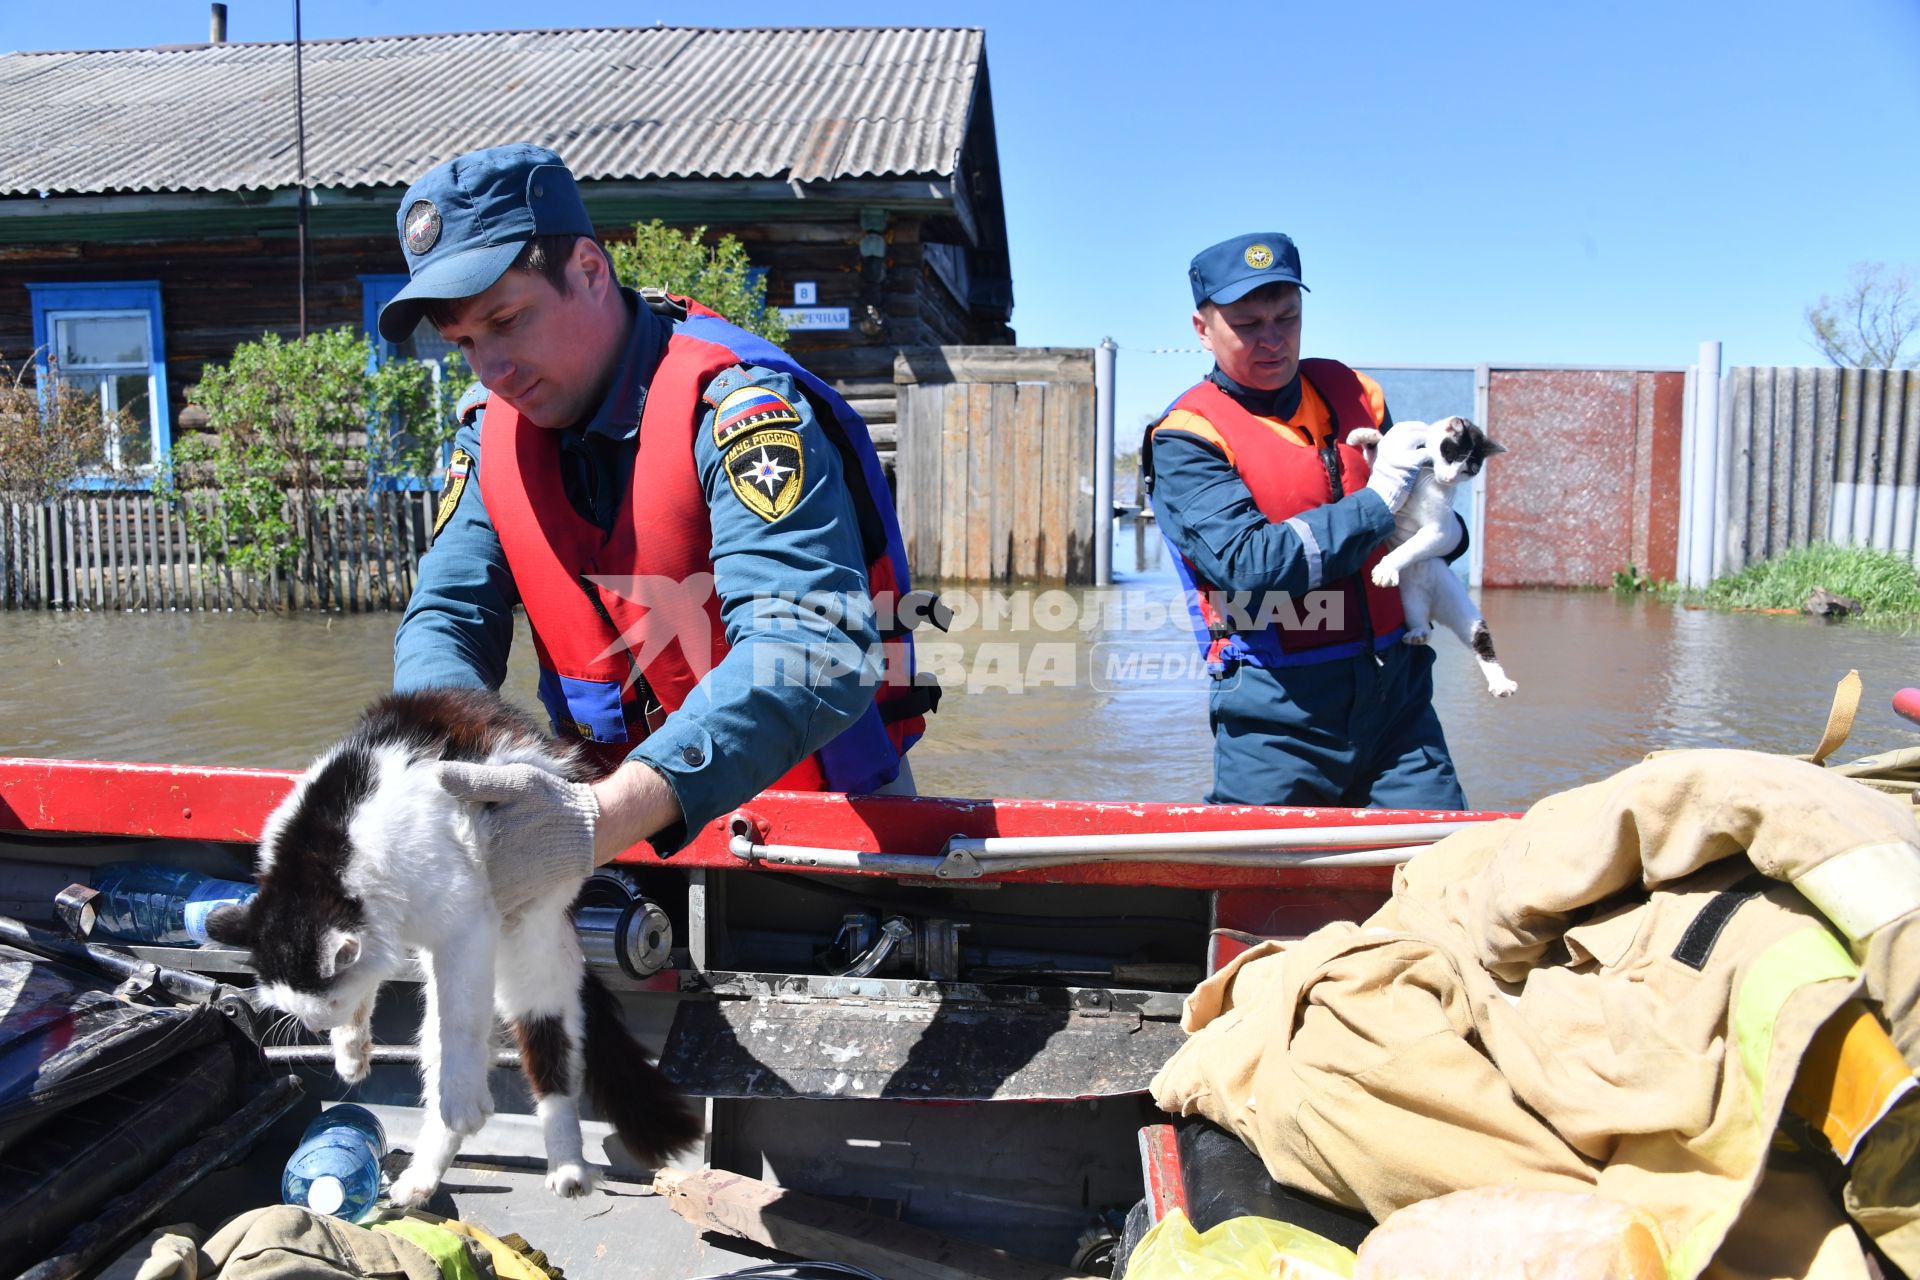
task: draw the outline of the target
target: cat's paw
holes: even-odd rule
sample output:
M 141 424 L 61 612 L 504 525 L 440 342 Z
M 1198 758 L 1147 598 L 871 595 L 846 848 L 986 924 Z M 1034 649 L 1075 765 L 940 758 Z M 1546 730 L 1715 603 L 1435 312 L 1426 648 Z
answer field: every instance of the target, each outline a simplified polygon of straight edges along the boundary
M 1357 428 L 1348 433 L 1346 443 L 1355 448 L 1366 448 L 1377 446 L 1382 438 L 1382 433 L 1372 428 Z
M 598 1182 L 595 1172 L 591 1167 L 580 1162 L 569 1161 L 551 1167 L 546 1175 L 545 1184 L 552 1193 L 565 1198 L 574 1198 L 590 1193 Z
M 372 1063 L 372 1039 L 369 1027 L 352 1025 L 333 1029 L 331 1037 L 336 1073 L 344 1083 L 351 1085 L 360 1083 L 368 1076 Z
M 392 1203 L 401 1208 L 409 1209 L 422 1207 L 430 1200 L 438 1186 L 438 1177 L 414 1164 L 393 1180 L 389 1195 Z
M 1400 578 L 1397 568 L 1390 567 L 1385 561 L 1375 566 L 1371 574 L 1371 579 L 1375 585 L 1383 587 L 1394 587 L 1398 585 Z
M 1415 646 L 1425 646 L 1429 644 L 1431 635 L 1430 628 L 1409 626 L 1402 638 L 1402 643 Z
M 1488 682 L 1490 693 L 1494 696 L 1500 698 L 1510 697 L 1516 693 L 1518 688 L 1517 683 L 1509 678 L 1502 676 L 1497 678 L 1489 677 Z
M 493 1112 L 493 1099 L 483 1080 L 474 1087 L 448 1087 L 443 1083 L 438 1109 L 441 1121 L 454 1134 L 464 1136 L 478 1131 Z

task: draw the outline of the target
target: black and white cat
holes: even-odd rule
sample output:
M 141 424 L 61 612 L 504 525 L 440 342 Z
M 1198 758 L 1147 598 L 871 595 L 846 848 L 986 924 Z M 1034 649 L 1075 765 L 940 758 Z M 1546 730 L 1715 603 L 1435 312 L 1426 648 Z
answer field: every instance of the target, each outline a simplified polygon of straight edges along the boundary
M 1439 555 L 1453 533 L 1452 490 L 1460 482 L 1478 474 L 1486 459 L 1507 451 L 1468 419 L 1453 415 L 1427 427 L 1426 448 L 1433 466 L 1422 469 L 1405 504 L 1396 515 L 1390 551 L 1375 565 L 1371 578 L 1379 586 L 1399 586 L 1406 620 L 1405 644 L 1427 644 L 1434 623 L 1451 629 L 1472 651 L 1494 697 L 1512 696 L 1518 687 L 1498 662 L 1489 628 L 1464 585 Z M 1363 450 L 1371 464 L 1382 433 L 1368 427 L 1350 431 L 1346 442 Z
M 427 977 L 419 1042 L 424 1120 L 411 1164 L 391 1188 L 394 1202 L 414 1207 L 428 1200 L 467 1136 L 493 1111 L 488 1079 L 495 1012 L 512 1026 L 543 1127 L 550 1189 L 564 1197 L 585 1194 L 595 1183 L 583 1152 L 578 1101 L 584 1086 L 636 1158 L 654 1162 L 697 1139 L 701 1123 L 622 1025 L 614 997 L 585 966 L 569 910 L 586 872 L 543 875 L 538 851 L 489 848 L 473 805 L 446 794 L 433 771 L 440 760 L 531 764 L 580 782 L 596 774 L 579 748 L 550 738 L 494 694 L 446 690 L 387 696 L 371 706 L 351 735 L 311 766 L 266 822 L 258 849 L 259 894 L 244 907 L 223 907 L 210 915 L 207 932 L 217 941 L 250 949 L 263 1001 L 296 1016 L 311 1032 L 328 1031 L 339 1078 L 354 1084 L 369 1074 L 372 1044 L 369 1020 L 379 986 L 418 953 Z

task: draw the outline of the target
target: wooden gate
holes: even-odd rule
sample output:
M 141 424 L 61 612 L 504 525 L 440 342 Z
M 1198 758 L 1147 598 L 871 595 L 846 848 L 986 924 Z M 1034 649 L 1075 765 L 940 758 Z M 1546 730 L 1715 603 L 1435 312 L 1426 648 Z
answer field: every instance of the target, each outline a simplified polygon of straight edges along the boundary
M 894 377 L 900 394 L 894 495 L 913 575 L 947 582 L 1037 579 L 1085 585 L 1093 580 L 1095 402 L 1091 348 L 940 347 L 903 349 L 896 359 Z

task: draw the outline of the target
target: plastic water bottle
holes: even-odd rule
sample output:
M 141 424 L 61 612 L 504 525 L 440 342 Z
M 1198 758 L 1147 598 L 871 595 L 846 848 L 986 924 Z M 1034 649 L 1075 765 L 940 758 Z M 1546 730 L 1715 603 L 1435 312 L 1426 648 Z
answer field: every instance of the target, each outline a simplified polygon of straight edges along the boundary
M 207 942 L 205 919 L 219 905 L 246 903 L 257 891 L 256 884 L 219 879 L 187 869 L 149 862 L 118 862 L 99 867 L 90 880 L 99 895 L 92 904 L 95 914 L 93 934 L 102 938 L 167 945 L 198 945 Z
M 387 1150 L 384 1129 L 376 1115 L 355 1104 L 337 1104 L 322 1112 L 307 1128 L 301 1142 L 288 1161 L 282 1179 L 282 1202 L 356 1222 L 371 1210 L 379 1194 L 381 1163 Z

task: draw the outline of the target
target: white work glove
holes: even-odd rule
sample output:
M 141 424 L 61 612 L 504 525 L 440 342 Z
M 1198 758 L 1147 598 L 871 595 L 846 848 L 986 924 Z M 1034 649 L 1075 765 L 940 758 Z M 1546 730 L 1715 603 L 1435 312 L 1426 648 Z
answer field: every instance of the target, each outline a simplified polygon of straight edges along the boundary
M 1407 501 L 1420 469 L 1430 462 L 1426 449 L 1427 423 L 1403 422 L 1394 425 L 1380 440 L 1374 455 L 1367 487 L 1381 497 L 1390 511 L 1397 514 Z
M 435 775 L 442 788 L 455 799 L 485 806 L 477 817 L 486 844 L 489 873 L 497 906 L 510 912 L 563 881 L 577 888 L 594 870 L 594 836 L 600 808 L 591 788 L 530 764 L 489 765 L 445 760 L 436 766 Z

